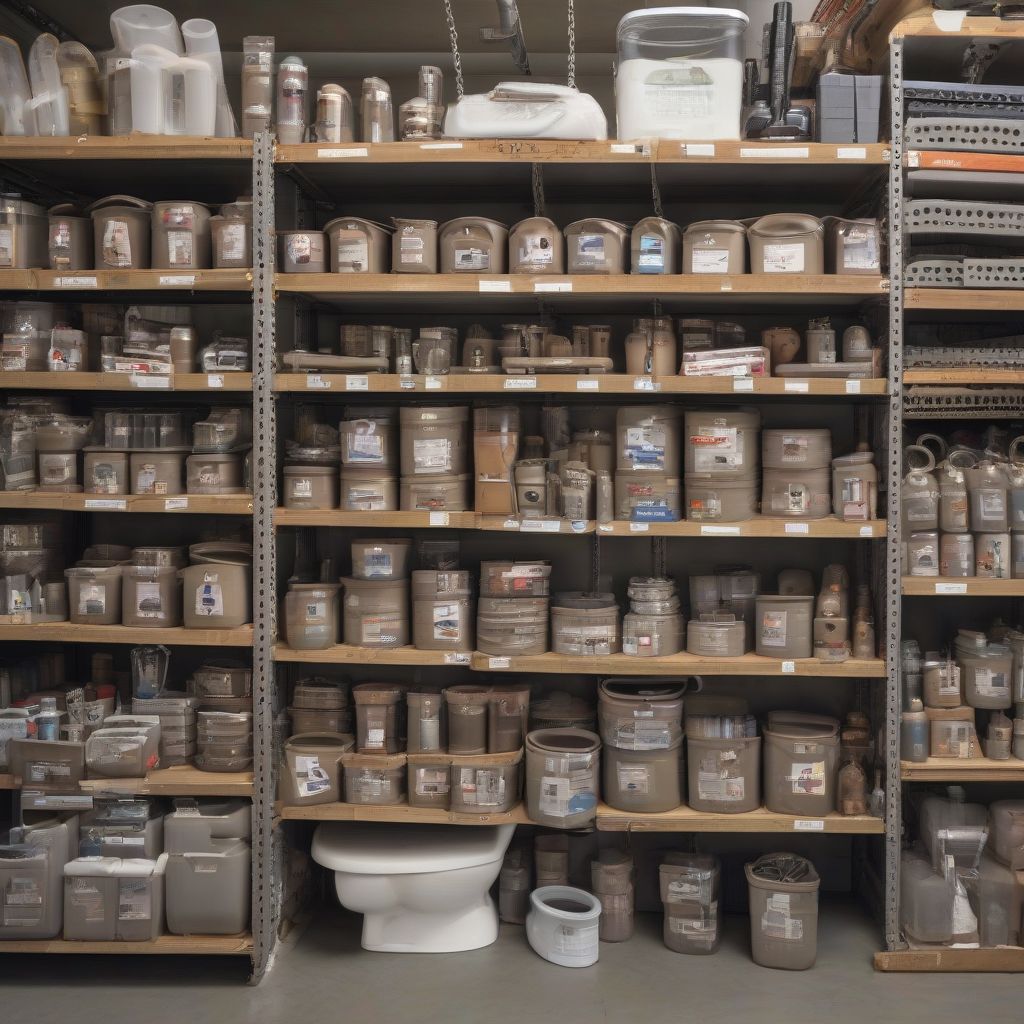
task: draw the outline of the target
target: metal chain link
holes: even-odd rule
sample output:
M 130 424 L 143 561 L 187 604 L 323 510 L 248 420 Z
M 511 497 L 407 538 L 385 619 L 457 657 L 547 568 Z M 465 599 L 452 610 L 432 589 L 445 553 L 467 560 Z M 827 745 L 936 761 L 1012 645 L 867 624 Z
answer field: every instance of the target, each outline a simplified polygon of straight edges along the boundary
M 652 196 L 652 201 L 655 214 L 659 218 L 663 217 L 663 210 L 661 194 L 656 172 L 656 166 L 653 161 L 650 165 Z
M 534 217 L 540 217 L 545 216 L 545 197 L 542 165 L 534 163 L 531 164 L 532 178 L 532 186 L 534 210 Z
M 575 30 L 575 17 L 574 0 L 568 0 L 568 66 L 567 85 L 571 88 L 576 88 L 575 47 L 576 47 Z
M 458 36 L 450 0 L 443 0 L 449 33 L 455 73 L 455 82 L 457 98 L 461 100 L 464 95 L 464 86 L 462 65 L 458 42 Z

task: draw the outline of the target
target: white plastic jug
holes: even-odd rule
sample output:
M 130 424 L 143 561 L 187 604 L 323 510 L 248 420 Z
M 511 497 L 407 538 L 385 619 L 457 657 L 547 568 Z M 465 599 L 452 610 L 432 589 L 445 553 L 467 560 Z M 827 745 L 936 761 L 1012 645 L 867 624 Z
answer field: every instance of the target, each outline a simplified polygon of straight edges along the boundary
M 37 37 L 30 49 L 28 67 L 33 96 L 29 106 L 34 115 L 36 134 L 42 136 L 67 136 L 69 132 L 69 107 L 67 91 L 62 83 L 57 57 L 59 42 L 53 34 L 43 33 Z
M 912 444 L 904 451 L 908 470 L 903 482 L 902 497 L 902 507 L 903 529 L 908 532 L 934 530 L 938 528 L 939 501 L 938 483 L 932 472 L 935 466 L 934 456 L 928 448 Z

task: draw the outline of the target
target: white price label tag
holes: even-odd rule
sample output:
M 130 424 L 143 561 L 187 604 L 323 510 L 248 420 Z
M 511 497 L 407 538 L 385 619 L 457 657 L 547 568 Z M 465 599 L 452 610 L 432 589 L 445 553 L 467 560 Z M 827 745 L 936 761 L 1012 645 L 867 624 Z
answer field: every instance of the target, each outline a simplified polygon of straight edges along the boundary
M 660 383 L 649 377 L 635 377 L 633 380 L 633 391 L 654 392 L 660 390 Z
M 76 276 L 60 276 L 55 279 L 55 285 L 59 288 L 97 288 L 97 277 L 93 276 Z
M 354 375 L 350 374 L 345 376 L 345 391 L 369 391 L 369 379 L 368 375 Z
M 837 159 L 858 160 L 865 160 L 867 157 L 867 151 L 866 147 L 847 147 L 839 146 L 836 150 Z
M 967 12 L 963 11 L 933 10 L 932 15 L 935 24 L 942 32 L 959 32 L 966 16 Z
M 533 289 L 534 293 L 568 293 L 573 291 L 573 283 L 570 281 L 557 281 L 553 282 L 535 282 Z
M 319 374 L 307 374 L 306 379 L 306 388 L 309 390 L 325 390 L 332 388 L 332 382 Z
M 478 281 L 478 289 L 480 293 L 511 293 L 511 281 L 507 280 L 490 280 L 482 279 Z
M 520 528 L 520 523 L 518 519 L 508 518 L 502 522 L 502 528 L 506 530 L 514 530 L 518 531 Z
M 406 376 L 402 376 L 400 379 L 400 388 L 404 390 L 414 390 L 416 387 L 416 382 L 414 378 Z
M 731 292 L 733 288 L 732 282 L 728 279 L 720 281 L 720 292 Z
M 369 153 L 368 147 L 357 147 L 355 148 L 319 148 L 317 151 L 317 159 L 323 159 L 356 158 L 367 157 Z
M 700 531 L 700 536 L 739 536 L 741 532 L 739 525 L 729 525 L 701 524 Z
M 165 511 L 183 510 L 187 509 L 189 505 L 189 501 L 188 497 L 177 497 L 166 499 L 164 505 Z
M 606 533 L 614 533 L 614 523 L 598 523 L 597 528 L 599 532 Z
M 463 142 L 434 142 L 432 143 L 420 143 L 420 150 L 459 150 L 463 149 Z
M 907 156 L 908 166 L 911 168 L 918 168 L 920 165 L 920 151 L 910 151 Z
M 510 667 L 510 657 L 489 657 L 488 662 L 488 669 L 506 669 Z
M 716 151 L 714 143 L 682 143 L 681 148 L 684 155 L 688 157 L 707 157 L 714 158 Z
M 823 819 L 795 819 L 793 825 L 795 831 L 824 831 L 825 823 Z
M 808 159 L 810 154 L 809 147 L 780 147 L 770 146 L 760 147 L 741 147 L 740 152 L 741 159 L 777 159 L 781 160 Z
M 968 583 L 936 583 L 934 592 L 939 595 L 963 595 L 968 593 Z
M 432 527 L 445 527 L 449 525 L 449 512 L 429 512 L 428 517 L 428 524 Z
M 537 388 L 537 377 L 506 377 L 503 386 L 505 390 L 533 390 Z
M 809 524 L 805 522 L 786 522 L 784 528 L 786 535 L 809 535 Z
M 576 389 L 579 391 L 599 391 L 599 380 L 595 378 L 581 378 L 576 381 Z
M 793 380 L 787 379 L 784 384 L 784 391 L 795 393 L 807 393 L 809 390 L 809 382 L 805 380 Z
M 781 672 L 784 674 L 790 674 L 795 673 L 796 669 L 795 661 L 789 660 L 781 661 Z
M 865 538 L 870 538 L 875 536 L 874 527 L 870 525 L 864 525 L 860 527 L 859 532 L 860 537 Z
M 434 376 L 426 376 L 424 383 L 425 390 L 439 390 L 443 389 L 444 381 L 442 377 Z
M 470 657 L 469 653 L 461 652 L 450 652 L 444 654 L 444 664 L 449 665 L 466 665 L 470 664 Z
M 643 522 L 630 522 L 629 529 L 631 533 L 644 533 L 649 532 L 649 523 Z
M 127 503 L 125 499 L 84 499 L 84 508 L 88 510 L 124 511 L 127 507 Z
M 622 154 L 650 156 L 650 143 L 611 143 L 609 147 L 610 154 Z
M 159 275 L 159 285 L 163 287 L 192 287 L 195 283 L 195 275 L 185 275 L 180 274 L 176 275 Z
M 845 390 L 847 394 L 861 394 L 861 382 L 858 378 L 857 380 L 847 380 L 845 383 Z
M 207 374 L 207 386 L 212 389 L 219 389 L 224 387 L 224 374 Z
M 525 519 L 521 521 L 519 528 L 521 532 L 537 532 L 558 533 L 561 529 L 561 520 L 557 519 Z
M 744 377 L 737 377 L 733 379 L 733 392 L 753 392 L 754 388 L 754 381 L 753 377 L 746 376 Z
M 172 379 L 168 376 L 159 376 L 143 374 L 130 374 L 130 383 L 132 387 L 142 389 L 170 389 L 172 385 Z

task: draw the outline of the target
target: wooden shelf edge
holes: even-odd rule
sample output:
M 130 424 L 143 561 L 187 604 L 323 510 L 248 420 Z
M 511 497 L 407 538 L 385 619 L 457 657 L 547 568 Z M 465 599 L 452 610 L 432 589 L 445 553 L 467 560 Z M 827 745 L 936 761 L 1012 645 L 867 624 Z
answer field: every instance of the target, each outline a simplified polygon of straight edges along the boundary
M 0 509 L 33 509 L 72 512 L 121 512 L 135 514 L 167 513 L 172 514 L 250 515 L 254 512 L 252 495 L 180 495 L 176 496 L 73 494 L 38 491 L 0 491 Z M 112 503 L 123 502 L 124 508 L 109 507 Z
M 1000 596 L 1005 597 L 1024 596 L 1024 579 L 992 579 L 980 577 L 924 577 L 904 576 L 901 582 L 901 591 L 904 596 L 937 597 L 971 597 Z
M 894 951 L 881 951 L 874 954 L 874 969 L 880 972 L 941 973 L 1016 973 L 1024 971 L 1024 947 L 995 947 L 975 949 L 936 948 L 930 949 L 918 948 Z
M 167 934 L 149 942 L 81 941 L 72 941 L 60 939 L 44 940 L 0 940 L 0 953 L 62 954 L 155 955 L 250 955 L 254 948 L 252 934 L 242 934 L 230 936 L 210 935 L 180 936 Z
M 191 766 L 177 766 L 150 772 L 145 778 L 133 779 L 84 779 L 80 785 L 82 792 L 103 793 L 121 793 L 135 795 L 170 796 L 253 796 L 254 787 L 252 771 L 227 773 L 205 772 Z
M 937 37 L 944 38 L 976 37 L 985 38 L 1024 38 L 1024 26 L 1020 22 L 1008 21 L 993 17 L 962 17 L 955 27 L 940 27 L 939 20 L 931 15 L 935 12 L 921 13 L 915 12 L 897 23 L 890 32 L 890 40 Z M 950 23 L 957 19 L 949 19 Z M 937 12 L 943 14 L 948 12 Z
M 109 626 L 78 624 L 69 622 L 13 623 L 8 620 L 17 616 L 2 616 L 0 620 L 0 641 L 39 641 L 132 644 L 163 643 L 173 646 L 200 646 L 253 647 L 253 626 L 247 626 L 236 629 L 188 630 L 182 627 L 168 628 L 141 628 L 116 625 Z
M 55 291 L 78 295 L 106 291 L 154 291 L 178 294 L 196 291 L 216 291 L 244 293 L 251 296 L 253 284 L 253 271 L 249 269 L 202 269 L 182 271 L 151 269 L 123 270 L 110 270 L 96 269 L 67 273 L 45 269 L 0 270 L 0 291 Z
M 913 762 L 901 761 L 900 772 L 902 781 L 935 782 L 960 782 L 964 781 L 1024 783 L 1024 761 L 1013 758 L 1005 761 L 997 761 L 986 758 L 957 759 L 949 758 L 930 758 L 924 762 Z
M 920 384 L 957 386 L 1013 384 L 1024 385 L 1024 370 L 1002 369 L 997 368 L 957 369 L 917 369 L 905 370 L 903 374 L 903 384 L 908 385 Z
M 407 804 L 393 805 L 355 805 L 341 802 L 299 807 L 277 805 L 276 814 L 281 820 L 308 821 L 351 821 L 465 825 L 530 824 L 532 820 L 527 816 L 525 805 L 519 804 L 505 812 L 487 813 L 467 813 L 431 808 L 414 807 Z
M 807 818 L 776 813 L 763 808 L 733 815 L 699 812 L 685 806 L 671 811 L 647 814 L 616 810 L 603 804 L 598 807 L 597 826 L 599 831 L 693 832 L 825 834 L 884 834 L 885 824 L 883 820 L 869 815 L 843 816 L 834 813 L 821 818 Z
M 251 393 L 253 381 L 252 374 L 247 372 L 227 372 L 211 375 L 203 373 L 177 374 L 170 377 L 168 387 L 150 389 L 135 383 L 132 374 L 94 372 L 54 373 L 35 371 L 0 371 L 0 389 L 27 389 L 53 391 L 127 391 L 145 393 L 185 392 L 232 393 Z M 210 376 L 221 378 L 217 387 L 211 387 L 209 381 Z
M 963 311 L 982 310 L 1015 311 L 1024 310 L 1024 290 L 1020 289 L 912 288 L 905 289 L 905 309 L 944 311 Z
M 249 139 L 193 136 L 166 136 L 132 134 L 121 136 L 9 137 L 0 138 L 0 160 L 61 159 L 108 160 L 157 159 L 184 160 L 194 159 L 252 160 L 254 143 Z

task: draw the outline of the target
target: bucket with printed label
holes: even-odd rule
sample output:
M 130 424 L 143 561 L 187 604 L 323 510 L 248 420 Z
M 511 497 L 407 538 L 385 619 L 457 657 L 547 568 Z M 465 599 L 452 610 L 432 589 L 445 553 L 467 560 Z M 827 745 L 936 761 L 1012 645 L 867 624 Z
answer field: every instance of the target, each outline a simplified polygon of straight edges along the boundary
M 284 760 L 279 786 L 279 798 L 285 806 L 304 806 L 336 802 L 341 799 L 341 756 L 353 750 L 354 741 L 351 735 L 327 733 L 304 733 L 294 735 L 284 742 Z
M 599 776 L 601 741 L 598 735 L 578 729 L 550 729 L 531 732 L 526 736 L 526 794 L 528 815 L 534 822 L 555 828 L 570 829 L 584 827 L 595 821 L 599 790 Z
M 765 855 L 744 866 L 748 885 L 752 959 L 759 965 L 772 968 L 792 970 L 806 970 L 813 966 L 816 960 L 819 877 L 812 863 L 796 854 L 774 853 Z

